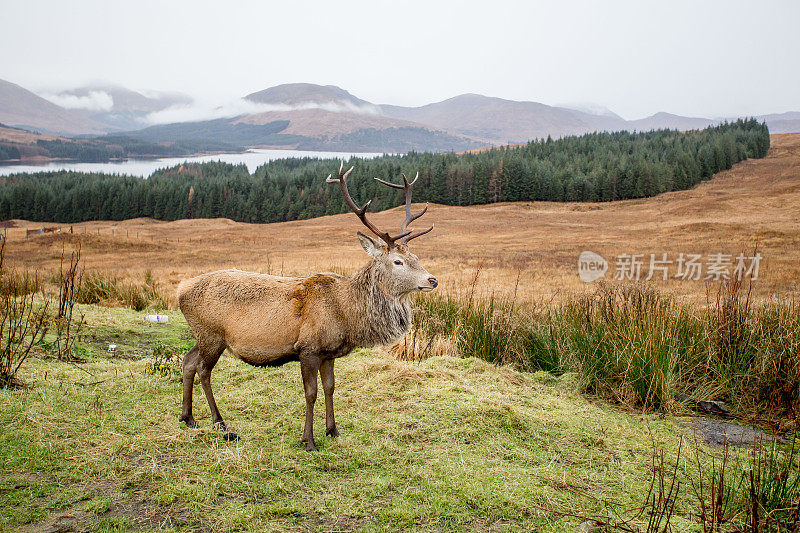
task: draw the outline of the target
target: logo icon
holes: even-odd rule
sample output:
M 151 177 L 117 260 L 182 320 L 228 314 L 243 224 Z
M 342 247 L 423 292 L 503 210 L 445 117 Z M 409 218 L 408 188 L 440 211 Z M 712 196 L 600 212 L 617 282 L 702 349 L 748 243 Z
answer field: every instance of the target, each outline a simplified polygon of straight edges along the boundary
M 578 259 L 578 274 L 581 280 L 586 283 L 590 283 L 604 277 L 608 269 L 608 263 L 603 257 L 596 253 L 591 251 L 582 251 Z

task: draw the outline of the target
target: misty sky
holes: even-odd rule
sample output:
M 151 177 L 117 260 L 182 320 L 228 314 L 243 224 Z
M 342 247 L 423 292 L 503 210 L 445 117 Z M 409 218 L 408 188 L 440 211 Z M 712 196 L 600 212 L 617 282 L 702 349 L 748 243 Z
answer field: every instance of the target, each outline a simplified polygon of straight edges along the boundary
M 660 111 L 710 117 L 800 110 L 800 5 L 799 1 L 589 2 L 436 2 L 355 2 L 133 1 L 73 1 L 0 0 L 0 77 L 33 90 L 50 91 L 94 81 L 108 81 L 139 90 L 180 90 L 206 101 L 229 100 L 280 83 L 303 82 L 337 85 L 370 102 L 418 106 L 468 92 L 550 104 L 599 103 L 630 120 Z

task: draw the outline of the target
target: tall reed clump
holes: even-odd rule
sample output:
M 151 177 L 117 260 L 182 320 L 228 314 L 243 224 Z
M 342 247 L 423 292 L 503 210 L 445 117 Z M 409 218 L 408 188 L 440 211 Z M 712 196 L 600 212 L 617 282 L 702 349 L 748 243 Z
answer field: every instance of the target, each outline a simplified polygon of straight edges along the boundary
M 765 405 L 772 412 L 784 417 L 791 415 L 796 418 L 800 412 L 800 305 L 795 301 L 774 301 L 756 310 L 754 314 L 757 327 L 756 349 L 750 367 L 751 371 L 745 368 L 733 379 L 735 394 L 744 399 L 750 398 L 746 391 L 757 391 L 750 407 Z
M 559 368 L 577 373 L 580 381 L 587 392 L 608 396 L 620 402 L 652 409 L 666 408 L 674 401 L 675 393 L 694 378 L 695 367 L 703 361 L 706 345 L 703 323 L 686 308 L 650 289 L 638 285 L 620 286 L 603 285 L 594 293 L 566 303 L 550 312 L 547 318 L 549 341 L 558 355 Z
M 418 309 L 415 327 L 430 341 L 437 336 L 451 339 L 450 343 L 460 355 L 477 357 L 495 363 L 523 363 L 523 353 L 521 343 L 523 327 L 514 321 L 521 317 L 510 312 L 510 303 L 494 296 L 478 305 L 473 305 L 454 297 L 437 295 L 427 298 L 420 298 L 417 302 Z
M 776 300 L 757 306 L 751 302 L 750 287 L 738 280 L 728 280 L 721 284 L 707 314 L 707 335 L 709 339 L 708 357 L 704 365 L 708 380 L 716 382 L 727 399 L 749 409 L 760 407 L 777 416 L 800 415 L 800 306 L 796 301 Z
M 748 498 L 743 498 L 747 512 L 747 525 L 751 531 L 800 531 L 800 463 L 797 452 L 797 443 L 795 439 L 788 450 L 774 442 L 753 447 L 749 462 L 749 468 L 743 470 L 744 484 Z
M 49 326 L 48 306 L 50 300 L 43 292 L 39 293 L 42 285 L 36 275 L 26 272 L 20 273 L 7 267 L 4 263 L 6 240 L 6 236 L 4 232 L 0 237 L 0 388 L 12 387 L 22 385 L 15 375 L 36 345 L 42 342 Z
M 733 452 L 728 444 L 720 451 L 703 449 L 695 442 L 694 456 L 688 464 L 689 468 L 685 473 L 697 504 L 697 515 L 705 533 L 721 531 L 800 531 L 800 461 L 795 437 L 789 446 L 775 442 L 753 441 L 749 452 L 739 453 Z
M 451 355 L 472 356 L 497 364 L 510 364 L 527 371 L 545 370 L 557 373 L 561 372 L 557 347 L 548 333 L 548 327 L 540 321 L 533 311 L 523 312 L 515 308 L 514 300 L 494 295 L 485 300 L 470 303 L 460 298 L 447 295 L 433 295 L 418 300 L 416 305 L 418 310 L 415 320 L 415 330 L 411 335 L 425 340 L 415 343 L 424 347 L 418 351 L 419 358 L 440 352 L 442 347 L 452 347 Z M 440 348 L 426 350 L 425 345 Z M 410 340 L 400 342 L 410 346 Z
M 480 267 L 476 270 L 468 290 L 457 295 L 437 293 L 417 298 L 415 302 L 415 327 L 409 339 L 400 342 L 401 350 L 392 350 L 405 359 L 415 359 L 408 356 L 409 347 L 423 346 L 416 354 L 421 357 L 435 353 L 443 348 L 451 347 L 453 352 L 462 356 L 473 356 L 498 364 L 512 364 L 524 370 L 543 370 L 558 371 L 558 365 L 551 346 L 544 342 L 540 333 L 542 327 L 536 320 L 534 309 L 519 310 L 515 290 L 513 295 L 507 296 L 492 294 L 485 298 L 476 297 L 476 287 L 481 271 Z M 429 350 L 430 345 L 439 350 Z
M 145 273 L 143 283 L 134 283 L 123 281 L 112 274 L 101 272 L 90 272 L 85 275 L 78 297 L 78 302 L 88 304 L 116 305 L 131 308 L 137 311 L 141 311 L 149 308 L 160 309 L 168 309 L 168 299 L 149 272 Z
M 79 267 L 81 255 L 81 247 L 79 243 L 76 249 L 70 253 L 69 261 L 65 266 L 65 253 L 63 248 L 58 279 L 59 292 L 58 297 L 58 309 L 53 321 L 56 332 L 53 348 L 58 359 L 62 361 L 77 360 L 73 354 L 73 347 L 85 323 L 83 314 L 79 313 L 79 318 L 75 321 L 74 308 L 81 290 L 83 278 L 83 272 Z

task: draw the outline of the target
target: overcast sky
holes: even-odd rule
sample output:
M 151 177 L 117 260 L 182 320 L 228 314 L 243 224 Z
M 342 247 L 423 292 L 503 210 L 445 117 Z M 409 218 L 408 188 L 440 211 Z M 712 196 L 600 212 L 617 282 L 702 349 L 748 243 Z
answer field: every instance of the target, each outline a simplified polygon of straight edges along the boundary
M 370 102 L 418 106 L 467 92 L 550 104 L 598 102 L 630 120 L 661 111 L 708 117 L 800 110 L 800 1 L 754 1 L 506 2 L 372 1 L 278 2 L 141 0 L 131 1 L 0 0 L 0 78 L 40 91 L 75 86 L 92 81 L 108 81 L 135 89 L 178 90 L 206 100 L 231 99 L 281 83 L 302 82 L 337 85 Z

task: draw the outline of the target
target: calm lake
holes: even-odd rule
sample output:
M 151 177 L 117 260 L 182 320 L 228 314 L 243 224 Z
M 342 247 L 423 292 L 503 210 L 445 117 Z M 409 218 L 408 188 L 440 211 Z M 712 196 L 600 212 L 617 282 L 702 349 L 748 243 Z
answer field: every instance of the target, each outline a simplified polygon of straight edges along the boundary
M 95 163 L 65 162 L 50 162 L 37 165 L 22 164 L 12 165 L 0 165 L 0 175 L 7 175 L 16 173 L 64 170 L 87 172 L 96 172 L 131 175 L 145 177 L 150 175 L 157 169 L 174 166 L 186 162 L 196 162 L 219 161 L 235 164 L 244 163 L 252 174 L 258 166 L 275 159 L 313 157 L 333 159 L 347 159 L 352 156 L 370 158 L 382 155 L 377 153 L 324 152 L 285 150 L 253 149 L 244 153 L 229 153 L 192 157 L 175 157 L 155 159 L 132 159 L 121 162 Z M 337 170 L 332 167 L 332 171 Z

